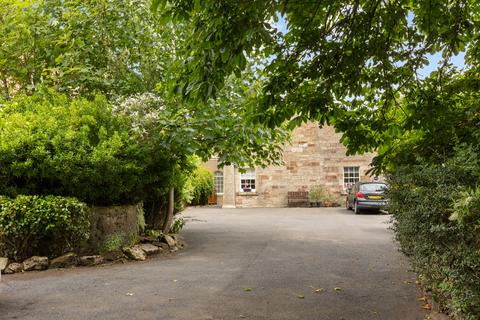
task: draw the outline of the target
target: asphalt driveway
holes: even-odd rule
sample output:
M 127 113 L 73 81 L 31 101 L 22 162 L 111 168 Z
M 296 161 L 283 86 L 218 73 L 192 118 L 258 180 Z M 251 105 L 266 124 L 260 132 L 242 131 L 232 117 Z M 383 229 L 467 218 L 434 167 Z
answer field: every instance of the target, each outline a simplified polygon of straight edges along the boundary
M 5 276 L 0 284 L 0 319 L 167 319 L 197 320 L 218 319 L 300 319 L 304 320 L 329 319 L 335 320 L 390 319 L 412 320 L 425 318 L 421 308 L 414 274 L 408 272 L 408 265 L 396 247 L 388 227 L 389 216 L 383 215 L 356 215 L 344 209 L 305 208 L 301 209 L 205 209 L 190 209 L 183 214 L 190 220 L 182 233 L 188 244 L 187 249 L 168 257 L 155 257 L 146 261 L 92 268 L 79 268 L 63 270 L 52 270 Z

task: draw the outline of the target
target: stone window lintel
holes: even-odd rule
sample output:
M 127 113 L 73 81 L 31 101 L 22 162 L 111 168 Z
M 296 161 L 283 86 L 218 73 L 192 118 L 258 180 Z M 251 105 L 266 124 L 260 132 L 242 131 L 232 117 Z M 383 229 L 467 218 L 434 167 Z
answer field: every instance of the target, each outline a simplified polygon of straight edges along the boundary
M 237 192 L 236 195 L 239 196 L 257 196 L 260 195 L 256 192 Z

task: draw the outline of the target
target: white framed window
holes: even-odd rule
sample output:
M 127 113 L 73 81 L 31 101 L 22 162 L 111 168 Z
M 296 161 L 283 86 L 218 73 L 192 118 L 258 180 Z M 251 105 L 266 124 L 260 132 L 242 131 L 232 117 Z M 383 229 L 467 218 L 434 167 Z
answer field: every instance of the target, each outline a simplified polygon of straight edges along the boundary
M 223 171 L 218 170 L 220 171 L 215 171 L 214 176 L 214 180 L 215 192 L 218 194 L 223 194 L 224 190 L 223 187 L 223 182 L 224 180 Z
M 247 170 L 246 168 L 244 173 L 240 173 L 240 191 L 243 192 L 255 192 L 256 190 L 255 169 L 249 168 Z
M 349 167 L 344 167 L 343 170 L 343 184 L 345 191 L 349 186 L 353 186 L 354 184 L 360 180 L 360 167 L 356 166 L 353 166 Z

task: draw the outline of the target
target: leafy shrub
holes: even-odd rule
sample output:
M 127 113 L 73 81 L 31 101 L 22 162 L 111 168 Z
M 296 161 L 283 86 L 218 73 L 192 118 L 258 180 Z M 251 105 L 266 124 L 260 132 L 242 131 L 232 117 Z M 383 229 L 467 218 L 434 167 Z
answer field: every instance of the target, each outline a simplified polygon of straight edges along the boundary
M 0 198 L 0 254 L 18 260 L 34 255 L 45 255 L 51 257 L 60 255 L 66 252 L 80 248 L 89 237 L 90 233 L 89 210 L 86 205 L 74 198 L 69 198 L 54 196 L 27 196 L 21 195 L 13 199 L 5 197 Z
M 147 229 L 145 232 L 145 234 L 146 236 L 159 239 L 163 237 L 163 232 L 161 230 L 153 229 Z
M 185 219 L 180 217 L 175 219 L 174 220 L 170 228 L 170 233 L 172 233 L 176 234 L 180 232 L 186 224 L 186 220 Z
M 123 247 L 131 247 L 139 242 L 139 236 L 137 232 L 118 232 L 109 235 L 102 241 L 97 250 L 101 254 L 106 254 L 114 252 L 118 252 L 122 250 Z
M 466 226 L 471 225 L 476 228 L 480 230 L 480 185 L 475 189 L 471 189 L 461 192 L 460 197 L 454 201 L 454 208 L 453 213 L 450 217 L 450 220 L 456 221 L 462 225 Z
M 125 239 L 125 235 L 122 233 L 115 233 L 107 236 L 100 246 L 98 251 L 102 254 L 104 254 L 121 250 L 125 243 L 126 243 Z
M 20 194 L 39 195 L 58 195 L 75 197 L 89 204 L 102 205 L 133 204 L 141 201 L 153 194 L 161 194 L 154 191 L 169 184 L 174 165 L 165 154 L 160 143 L 145 139 L 134 130 L 131 118 L 127 115 L 112 113 L 112 108 L 103 96 L 98 96 L 92 101 L 81 99 L 70 100 L 62 95 L 43 91 L 31 97 L 19 97 L 0 107 L 0 194 L 14 197 Z
M 454 314 L 465 319 L 480 319 L 480 234 L 479 230 L 480 194 L 478 190 L 479 167 L 470 162 L 459 161 L 458 156 L 441 165 L 411 165 L 400 168 L 390 178 L 390 211 L 394 217 L 394 229 L 403 252 L 412 259 L 413 265 L 424 285 L 431 289 L 435 299 L 445 307 L 449 308 Z
M 190 188 L 189 193 L 190 193 L 187 199 L 191 199 L 190 202 L 191 205 L 206 205 L 208 202 L 208 198 L 214 191 L 214 177 L 212 173 L 206 169 L 199 166 L 192 174 L 188 182 L 187 181 L 187 188 Z M 191 187 L 188 187 L 189 183 Z
M 328 195 L 327 193 L 322 186 L 318 185 L 315 186 L 312 186 L 308 194 L 309 200 L 311 202 L 316 202 L 314 203 L 322 202 L 328 199 Z

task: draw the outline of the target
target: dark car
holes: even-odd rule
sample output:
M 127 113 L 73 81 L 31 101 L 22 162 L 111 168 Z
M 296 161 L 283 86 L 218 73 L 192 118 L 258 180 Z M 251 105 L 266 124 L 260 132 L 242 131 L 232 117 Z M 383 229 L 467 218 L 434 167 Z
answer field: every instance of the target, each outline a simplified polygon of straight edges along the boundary
M 367 210 L 384 210 L 388 208 L 388 201 L 386 198 L 385 192 L 388 188 L 387 184 L 380 182 L 357 182 L 349 191 L 347 196 L 346 203 L 346 208 L 350 210 L 353 209 L 355 214 L 359 214 L 361 210 L 369 209 Z

